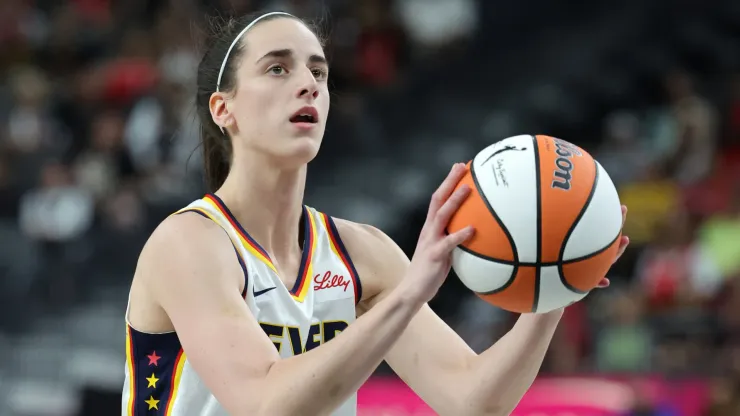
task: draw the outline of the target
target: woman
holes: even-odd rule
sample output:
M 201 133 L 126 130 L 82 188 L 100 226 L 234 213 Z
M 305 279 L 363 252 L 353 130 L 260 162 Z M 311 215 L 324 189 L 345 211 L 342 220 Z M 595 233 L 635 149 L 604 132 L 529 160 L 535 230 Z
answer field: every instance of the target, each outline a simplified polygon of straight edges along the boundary
M 448 236 L 444 231 L 449 219 L 471 190 L 463 187 L 453 192 L 466 169 L 458 163 L 433 196 L 412 262 L 384 233 L 372 227 L 329 217 L 302 205 L 307 163 L 317 155 L 329 109 L 328 68 L 320 40 L 304 22 L 286 13 L 272 13 L 230 22 L 210 45 L 199 67 L 197 105 L 203 128 L 203 141 L 209 186 L 215 191 L 162 222 L 143 249 L 132 284 L 127 319 L 127 365 L 122 414 L 210 415 L 355 415 L 355 393 L 383 359 L 438 413 L 451 415 L 508 414 L 533 381 L 562 312 L 522 316 L 512 331 L 487 351 L 478 356 L 425 305 L 434 296 L 450 270 L 450 251 L 474 234 L 470 227 Z

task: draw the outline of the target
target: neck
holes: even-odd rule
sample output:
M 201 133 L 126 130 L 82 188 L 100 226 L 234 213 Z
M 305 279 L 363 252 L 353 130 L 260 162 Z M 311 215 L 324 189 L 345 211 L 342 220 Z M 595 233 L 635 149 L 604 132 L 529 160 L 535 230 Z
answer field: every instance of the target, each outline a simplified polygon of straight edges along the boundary
M 304 165 L 294 170 L 287 170 L 270 163 L 262 154 L 255 157 L 242 158 L 235 161 L 226 180 L 217 193 L 224 201 L 239 222 L 264 249 L 277 258 L 287 258 L 300 251 L 299 241 L 299 222 L 301 217 L 307 167 Z

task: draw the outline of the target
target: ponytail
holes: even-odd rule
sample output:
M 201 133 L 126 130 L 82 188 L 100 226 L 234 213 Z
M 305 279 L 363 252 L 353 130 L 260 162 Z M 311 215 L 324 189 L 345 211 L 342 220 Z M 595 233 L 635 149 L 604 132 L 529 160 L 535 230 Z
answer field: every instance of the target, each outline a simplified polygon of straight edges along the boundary
M 211 120 L 212 126 L 204 126 L 201 130 L 201 135 L 203 154 L 203 159 L 205 180 L 208 192 L 214 192 L 222 186 L 228 176 L 230 168 L 232 151 L 230 138 L 221 132 Z

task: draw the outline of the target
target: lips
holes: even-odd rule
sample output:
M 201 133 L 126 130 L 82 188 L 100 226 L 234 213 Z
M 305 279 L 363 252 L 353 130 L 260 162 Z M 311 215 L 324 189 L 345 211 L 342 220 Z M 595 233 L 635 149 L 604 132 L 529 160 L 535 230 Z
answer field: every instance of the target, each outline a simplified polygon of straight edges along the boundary
M 290 119 L 290 122 L 295 123 L 309 123 L 314 124 L 319 121 L 318 112 L 315 107 L 307 106 L 300 109 L 293 114 Z

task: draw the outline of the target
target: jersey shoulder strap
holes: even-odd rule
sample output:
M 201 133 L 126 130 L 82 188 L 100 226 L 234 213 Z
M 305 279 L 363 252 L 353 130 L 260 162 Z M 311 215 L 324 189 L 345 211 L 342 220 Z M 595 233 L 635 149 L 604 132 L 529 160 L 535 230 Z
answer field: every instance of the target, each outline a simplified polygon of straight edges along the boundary
M 240 249 L 242 245 L 238 238 L 238 234 L 230 222 L 215 205 L 206 198 L 194 201 L 187 206 L 170 215 L 179 215 L 184 213 L 191 212 L 198 214 L 214 222 L 226 233 L 230 240 L 234 249 L 238 261 L 244 275 L 244 287 L 241 294 L 243 298 L 246 298 L 248 287 L 248 275 L 246 258 Z
M 349 274 L 355 289 L 355 304 L 359 303 L 362 298 L 362 287 L 359 275 L 349 253 L 346 248 L 337 229 L 334 219 L 330 216 L 313 208 L 307 206 L 307 210 L 317 219 L 320 244 L 328 246 L 328 250 L 335 259 L 343 264 Z

